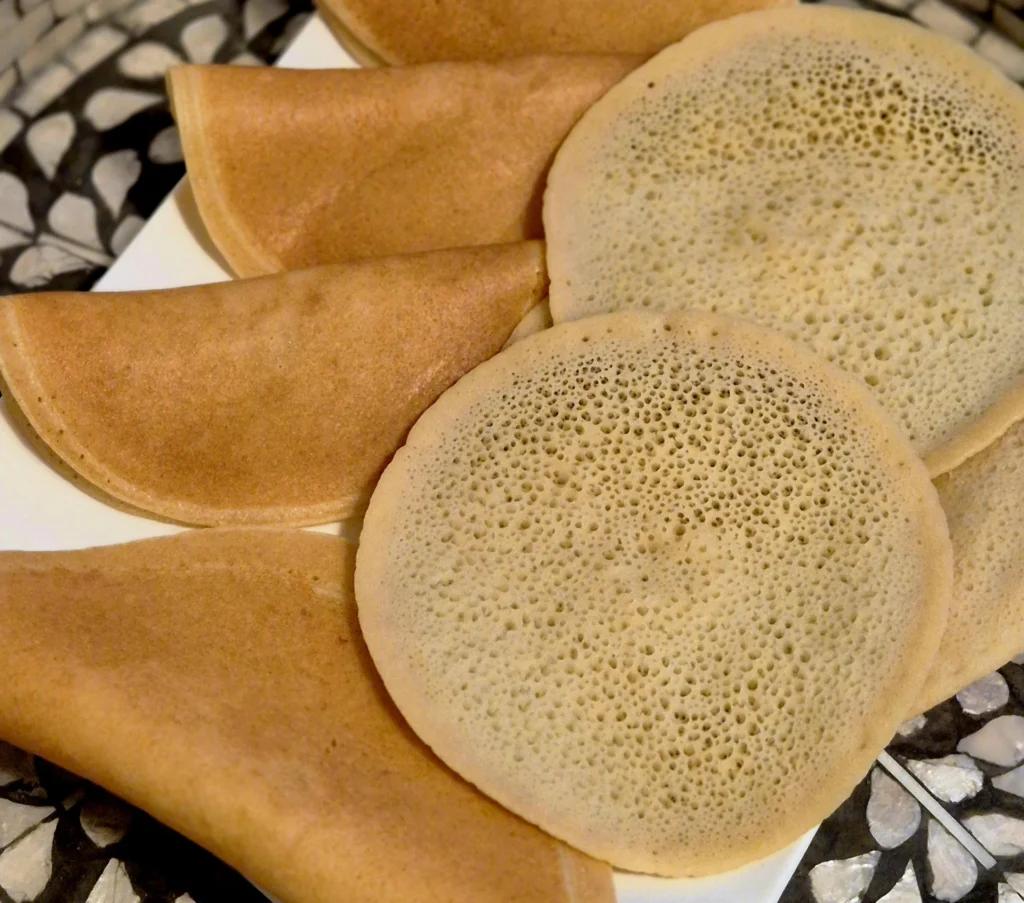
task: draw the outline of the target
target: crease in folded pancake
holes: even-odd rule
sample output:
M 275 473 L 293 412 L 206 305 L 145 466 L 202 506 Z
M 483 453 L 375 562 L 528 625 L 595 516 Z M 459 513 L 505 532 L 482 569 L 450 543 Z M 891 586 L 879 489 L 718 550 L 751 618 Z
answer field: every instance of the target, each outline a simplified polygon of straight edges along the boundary
M 546 280 L 541 243 L 530 242 L 369 260 L 250 280 L 177 289 L 123 293 L 48 293 L 0 298 L 0 377 L 29 438 L 42 442 L 63 465 L 114 502 L 177 522 L 204 525 L 298 525 L 328 522 L 360 513 L 381 470 L 422 411 L 463 373 L 497 352 L 545 295 Z
M 328 4 L 314 0 L 314 5 L 319 16 L 325 23 L 338 42 L 346 52 L 350 56 L 363 68 L 374 68 L 390 65 L 373 50 L 359 39 Z
M 631 0 L 444 0 L 317 0 L 318 9 L 341 43 L 362 63 L 412 64 L 443 60 L 484 60 L 543 53 L 577 54 L 594 53 L 632 53 L 650 55 L 712 21 L 760 8 L 794 5 L 795 0 L 645 0 L 641 4 Z
M 575 852 L 497 806 L 444 767 L 403 723 L 379 681 L 359 634 L 351 586 L 355 547 L 335 537 L 299 531 L 212 530 L 86 551 L 43 553 L 0 552 L 0 612 L 8 671 L 0 691 L 0 736 L 105 787 L 214 853 L 284 903 L 508 903 L 615 903 L 610 868 Z
M 500 350 L 504 350 L 515 344 L 552 326 L 552 321 L 548 301 L 547 297 L 525 315 Z
M 572 845 L 621 869 L 674 876 L 714 874 L 765 857 L 810 829 L 845 800 L 913 706 L 940 642 L 952 583 L 952 554 L 943 512 L 926 470 L 899 429 L 859 381 L 777 333 L 728 317 L 693 311 L 669 315 L 618 313 L 555 326 L 510 348 L 468 373 L 423 414 L 377 484 L 364 520 L 354 580 L 360 625 L 385 686 L 414 730 L 454 769 L 500 802 Z
M 699 308 L 740 316 L 784 332 L 863 380 L 910 436 L 934 478 L 990 444 L 1024 413 L 1024 91 L 970 49 L 913 23 L 881 14 L 818 5 L 745 14 L 707 26 L 639 68 L 592 106 L 563 144 L 552 167 L 543 205 L 555 323 L 609 311 Z
M 936 487 L 948 521 L 954 556 L 954 582 L 948 621 L 939 650 L 916 706 L 916 714 L 954 695 L 957 691 L 999 668 L 1024 649 L 1024 420 L 1013 426 L 985 450 L 936 480 Z
M 444 63 L 396 69 L 306 71 L 215 66 L 180 66 L 169 71 L 168 83 L 192 189 L 209 235 L 239 276 L 254 276 L 366 257 L 540 238 L 542 185 L 556 149 L 582 112 L 641 61 L 633 56 L 547 56 L 488 63 Z

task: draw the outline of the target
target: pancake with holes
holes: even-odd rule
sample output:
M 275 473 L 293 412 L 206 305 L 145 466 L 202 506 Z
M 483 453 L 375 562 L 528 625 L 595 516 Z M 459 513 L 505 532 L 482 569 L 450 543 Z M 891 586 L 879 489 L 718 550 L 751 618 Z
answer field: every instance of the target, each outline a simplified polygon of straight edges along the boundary
M 404 64 L 446 60 L 486 60 L 534 54 L 636 53 L 650 55 L 710 21 L 755 9 L 794 4 L 794 0 L 647 0 L 640 5 L 633 0 L 447 0 L 443 4 L 433 0 L 317 0 L 317 5 L 326 23 L 349 52 L 365 65 Z
M 735 314 L 779 329 L 863 380 L 906 431 L 934 477 L 982 449 L 1024 413 L 1024 215 L 1024 92 L 969 49 L 911 23 L 879 14 L 820 6 L 743 15 L 702 29 L 636 71 L 587 112 L 559 151 L 545 196 L 552 311 L 556 323 L 623 308 L 656 311 L 695 307 Z
M 1020 504 L 1024 494 L 1024 421 L 1020 421 L 984 451 L 936 481 L 940 501 L 946 513 L 954 552 L 954 583 L 948 623 L 940 648 L 915 709 L 922 712 L 1000 667 L 1024 649 L 1024 510 Z
M 219 251 L 239 276 L 255 276 L 358 258 L 541 238 L 541 198 L 547 170 L 560 143 L 585 109 L 641 61 L 635 56 L 544 57 L 488 62 L 447 63 L 382 70 L 242 70 L 232 66 L 188 66 L 171 69 L 168 82 L 191 185 L 203 221 Z
M 545 295 L 547 283 L 541 242 L 527 242 L 365 260 L 247 280 L 163 290 L 111 293 L 44 293 L 0 298 L 0 383 L 18 426 L 62 473 L 105 501 L 174 521 L 202 526 L 318 524 L 362 514 L 376 479 L 419 415 L 452 383 L 512 339 L 544 324 L 545 310 L 529 317 Z
M 861 383 L 777 333 L 716 314 L 695 312 L 672 315 L 620 313 L 554 327 L 514 346 L 470 372 L 425 413 L 385 472 L 370 502 L 357 558 L 356 597 L 363 633 L 386 686 L 410 725 L 449 765 L 507 807 L 592 856 L 629 870 L 668 875 L 698 875 L 722 871 L 764 856 L 799 837 L 844 800 L 913 705 L 939 642 L 950 592 L 952 551 L 937 494 L 909 444 Z

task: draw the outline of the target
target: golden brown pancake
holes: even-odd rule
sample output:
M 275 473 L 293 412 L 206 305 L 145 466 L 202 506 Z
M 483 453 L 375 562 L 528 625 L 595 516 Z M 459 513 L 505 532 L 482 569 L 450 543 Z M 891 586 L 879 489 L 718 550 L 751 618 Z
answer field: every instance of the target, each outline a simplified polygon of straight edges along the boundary
M 0 693 L 0 736 L 106 787 L 208 849 L 284 903 L 553 903 L 614 903 L 610 869 L 564 846 L 491 802 L 446 769 L 403 723 L 380 684 L 358 632 L 351 588 L 354 547 L 336 538 L 296 531 L 216 530 L 81 552 L 0 553 L 0 613 L 7 671 Z
M 462 374 L 497 352 L 546 291 L 542 245 L 531 242 L 362 261 L 245 281 L 168 290 L 121 293 L 48 293 L 0 298 L 0 374 L 28 427 L 72 470 L 114 500 L 170 520 L 201 525 L 297 525 L 327 522 L 359 513 L 384 466 L 420 413 Z
M 399 69 L 306 71 L 240 69 L 236 67 L 194 66 L 172 69 L 168 81 L 191 182 L 202 218 L 215 243 L 238 275 L 253 276 L 365 257 L 538 238 L 542 235 L 540 204 L 544 178 L 556 148 L 583 111 L 640 62 L 638 57 L 595 56 L 591 57 L 538 57 L 494 63 L 440 64 Z
M 507 807 L 579 849 L 618 868 L 673 876 L 715 874 L 767 856 L 811 829 L 847 797 L 907 716 L 939 646 L 952 584 L 952 552 L 943 512 L 924 466 L 862 383 L 777 333 L 721 315 L 693 311 L 671 315 L 618 313 L 555 326 L 512 346 L 466 375 L 423 414 L 379 481 L 365 516 L 355 578 L 360 624 L 384 684 L 412 728 L 451 767 Z
M 493 59 L 538 53 L 633 53 L 650 55 L 710 21 L 770 6 L 793 5 L 796 0 L 642 0 L 518 0 L 317 0 L 317 5 L 329 27 L 355 58 L 397 64 L 423 63 L 431 61 Z
M 914 712 L 926 710 L 1005 664 L 1024 649 L 1024 458 L 1024 420 L 1013 426 L 989 447 L 936 481 L 939 497 L 947 516 L 954 553 L 954 582 L 948 622 L 939 650 Z

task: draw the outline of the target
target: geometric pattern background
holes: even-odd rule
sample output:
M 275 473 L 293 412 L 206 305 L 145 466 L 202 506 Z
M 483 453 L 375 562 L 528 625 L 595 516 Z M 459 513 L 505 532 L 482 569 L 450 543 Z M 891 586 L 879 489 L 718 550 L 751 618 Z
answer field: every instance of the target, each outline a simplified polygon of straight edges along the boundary
M 168 67 L 181 62 L 259 64 L 274 60 L 309 13 L 309 0 L 288 7 L 284 0 L 59 0 L 0 0 L 0 225 L 0 292 L 87 288 L 102 274 L 184 173 L 179 139 L 168 109 L 163 77 Z
M 1023 655 L 941 705 L 903 725 L 887 751 L 894 761 L 888 768 L 877 764 L 848 800 L 820 828 L 782 898 L 782 903 L 877 903 L 920 903 L 924 901 L 962 901 L 966 903 L 1023 903 L 1024 894 L 1024 659 Z

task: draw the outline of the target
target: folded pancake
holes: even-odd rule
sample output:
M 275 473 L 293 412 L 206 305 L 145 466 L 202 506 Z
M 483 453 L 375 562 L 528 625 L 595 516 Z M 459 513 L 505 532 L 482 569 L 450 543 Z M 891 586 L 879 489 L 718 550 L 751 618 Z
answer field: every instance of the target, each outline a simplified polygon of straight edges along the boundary
M 540 238 L 542 185 L 555 150 L 583 111 L 640 62 L 635 56 L 538 57 L 493 63 L 438 64 L 400 69 L 307 71 L 247 70 L 225 66 L 190 66 L 170 70 L 169 86 L 190 180 L 203 221 L 218 248 L 239 276 L 253 276 L 365 257 Z
M 354 584 L 361 627 L 385 686 L 410 725 L 447 764 L 504 805 L 579 849 L 622 869 L 678 876 L 717 873 L 766 856 L 813 827 L 847 797 L 892 736 L 917 698 L 940 641 L 953 578 L 949 537 L 935 489 L 906 439 L 858 381 L 777 333 L 719 315 L 695 311 L 672 315 L 618 313 L 556 326 L 517 344 L 469 372 L 421 417 L 383 475 L 366 510 Z
M 368 260 L 250 280 L 168 290 L 121 293 L 48 293 L 0 298 L 0 376 L 30 437 L 42 442 L 68 470 L 107 498 L 175 522 L 204 525 L 297 525 L 327 522 L 360 513 L 379 474 L 421 412 L 463 373 L 497 352 L 546 292 L 541 243 L 529 242 Z
M 1024 458 L 1024 422 L 1019 422 L 981 453 L 935 481 L 947 517 L 954 554 L 954 582 L 948 622 L 939 651 L 916 707 L 917 712 L 926 710 L 998 668 L 1024 649 Z
M 908 21 L 865 11 L 808 5 L 747 14 L 706 26 L 632 73 L 589 110 L 563 144 L 552 167 L 543 206 L 555 323 L 615 310 L 672 310 L 700 308 L 741 316 L 783 331 L 863 380 L 903 427 L 935 477 L 986 447 L 1024 413 L 1024 91 L 970 49 Z
M 8 672 L 0 690 L 0 736 L 102 785 L 208 849 L 284 903 L 552 903 L 614 903 L 610 869 L 571 850 L 497 806 L 447 770 L 404 724 L 384 692 L 359 634 L 351 591 L 354 547 L 334 537 L 297 531 L 215 530 L 80 552 L 0 553 L 0 614 Z
M 363 64 L 406 64 L 445 60 L 491 59 L 539 53 L 633 53 L 650 55 L 708 22 L 759 8 L 793 4 L 796 0 L 643 0 L 524 0 L 420 0 L 316 0 L 322 16 L 343 45 Z

